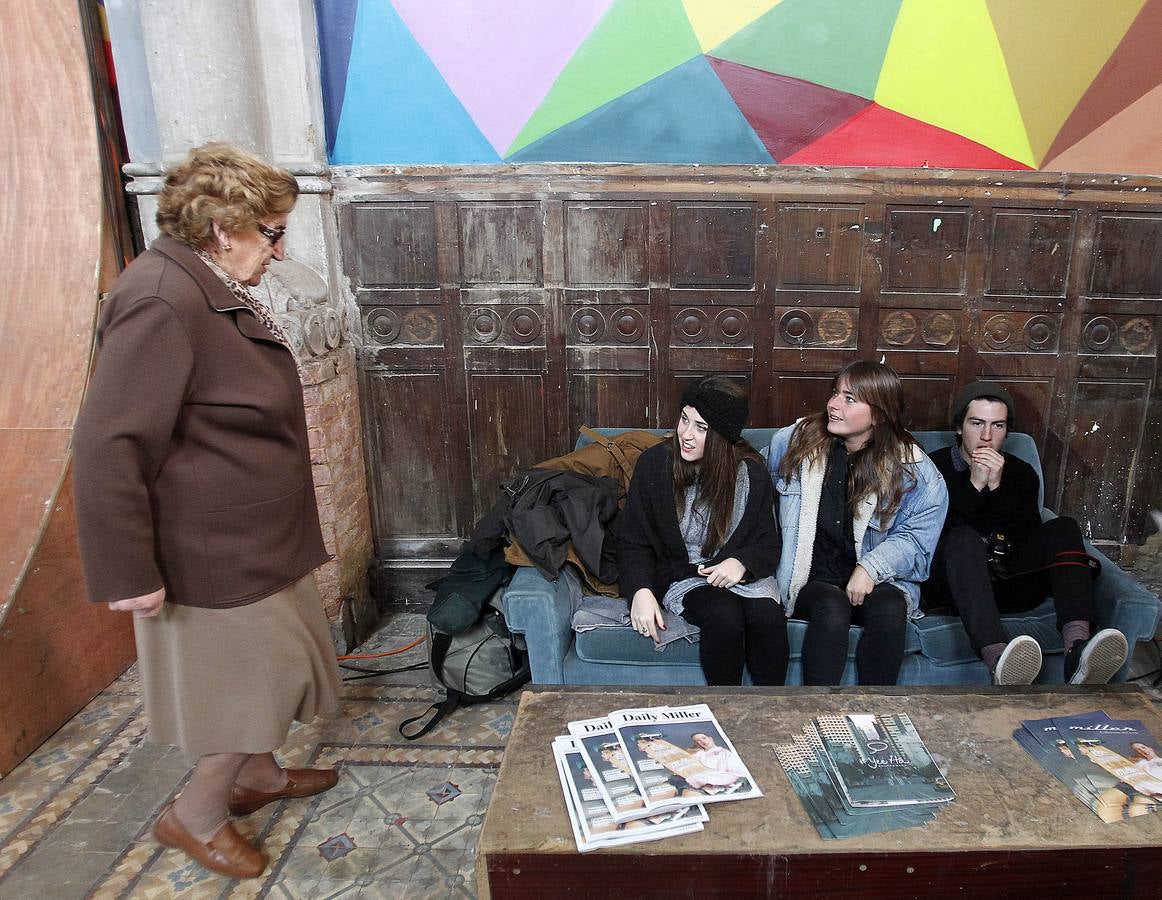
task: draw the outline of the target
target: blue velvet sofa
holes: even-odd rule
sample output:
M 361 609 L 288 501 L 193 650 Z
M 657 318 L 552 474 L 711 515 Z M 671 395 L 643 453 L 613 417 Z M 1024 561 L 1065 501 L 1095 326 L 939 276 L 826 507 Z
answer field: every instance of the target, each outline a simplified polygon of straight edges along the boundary
M 534 682 L 543 684 L 638 685 L 705 685 L 696 645 L 680 640 L 660 651 L 630 628 L 601 628 L 576 635 L 571 628 L 571 601 L 563 578 L 550 583 L 532 567 L 520 567 L 503 594 L 503 602 L 508 628 L 526 638 Z M 958 617 L 929 614 L 910 623 L 899 683 L 923 685 L 991 683 L 987 668 L 974 653 Z M 1137 641 L 1152 639 L 1157 629 L 1161 606 L 1157 597 L 1087 543 L 1087 550 L 1102 562 L 1102 571 L 1095 585 L 1100 627 L 1116 627 L 1126 634 L 1132 649 Z M 1026 633 L 1036 638 L 1045 650 L 1045 660 L 1038 682 L 1060 683 L 1063 679 L 1063 649 L 1051 600 L 1029 612 L 1005 617 L 1004 624 L 1011 637 Z M 801 650 L 806 624 L 792 619 L 788 626 L 791 655 L 787 684 L 802 684 Z M 1010 435 L 1004 449 L 1028 461 L 1041 474 L 1040 458 L 1032 438 L 1019 433 Z M 953 432 L 916 432 L 915 436 L 927 452 L 954 443 Z M 844 684 L 855 684 L 854 653 L 862 629 L 852 626 Z M 748 429 L 743 436 L 764 453 L 773 429 Z M 603 434 L 614 435 L 627 429 L 597 429 Z M 1129 663 L 1114 680 L 1124 680 Z M 1043 508 L 1043 518 L 1052 518 L 1055 513 Z M 582 435 L 577 446 L 588 442 Z

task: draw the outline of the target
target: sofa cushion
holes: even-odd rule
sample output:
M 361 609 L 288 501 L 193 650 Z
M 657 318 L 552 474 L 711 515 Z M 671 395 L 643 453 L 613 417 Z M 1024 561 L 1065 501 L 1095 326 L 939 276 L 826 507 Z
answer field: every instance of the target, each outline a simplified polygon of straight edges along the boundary
M 910 641 L 918 641 L 919 651 L 935 665 L 946 666 L 979 661 L 979 657 L 973 650 L 960 618 L 955 616 L 929 614 L 913 622 L 909 630 Z M 1056 614 L 1052 600 L 1048 600 L 1029 612 L 1002 616 L 1002 626 L 1010 639 L 1019 635 L 1029 635 L 1036 639 L 1046 654 L 1063 652 L 1062 637 L 1056 626 Z
M 700 665 L 698 645 L 682 640 L 673 642 L 661 651 L 655 650 L 651 643 L 627 626 L 599 628 L 575 634 L 575 650 L 578 658 L 586 662 L 599 663 L 634 664 L 659 666 L 678 665 Z M 807 626 L 805 621 L 792 619 L 788 624 L 788 639 L 791 659 L 800 659 Z M 909 627 L 906 638 L 905 654 L 921 652 L 921 637 L 915 627 Z M 852 627 L 849 632 L 848 658 L 853 659 L 863 628 Z M 959 628 L 959 619 L 948 619 Z

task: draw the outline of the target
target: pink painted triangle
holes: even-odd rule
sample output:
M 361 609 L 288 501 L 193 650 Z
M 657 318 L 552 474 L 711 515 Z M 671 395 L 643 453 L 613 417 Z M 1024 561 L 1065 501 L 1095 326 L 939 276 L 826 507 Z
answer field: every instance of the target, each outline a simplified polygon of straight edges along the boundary
M 711 56 L 709 62 L 746 119 L 776 161 L 781 161 L 836 128 L 871 103 L 868 99 L 788 76 L 765 71 Z
M 496 152 L 503 154 L 545 96 L 565 65 L 611 4 L 613 0 L 507 0 L 502 4 L 465 0 L 391 0 L 398 13 Z
M 968 138 L 893 111 L 872 103 L 833 131 L 780 161 L 789 164 L 964 168 L 983 169 L 1030 170 L 1030 166 L 1012 159 Z

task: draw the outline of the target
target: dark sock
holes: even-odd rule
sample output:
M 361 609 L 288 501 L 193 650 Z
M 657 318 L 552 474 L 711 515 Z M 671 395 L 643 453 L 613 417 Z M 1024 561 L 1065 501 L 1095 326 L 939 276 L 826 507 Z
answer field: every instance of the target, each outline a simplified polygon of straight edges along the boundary
M 990 671 L 995 671 L 999 659 L 1007 645 L 1006 643 L 992 643 L 981 648 L 980 653 L 982 659 L 986 664 Z
M 1083 641 L 1088 640 L 1091 635 L 1090 623 L 1085 620 L 1075 620 L 1065 623 L 1062 629 L 1063 642 L 1066 653 L 1079 641 Z

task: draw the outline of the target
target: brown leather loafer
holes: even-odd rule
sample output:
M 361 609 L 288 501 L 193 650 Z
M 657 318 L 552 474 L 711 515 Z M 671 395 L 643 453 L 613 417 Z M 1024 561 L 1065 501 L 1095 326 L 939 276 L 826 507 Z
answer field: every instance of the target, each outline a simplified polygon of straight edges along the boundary
M 287 783 L 281 790 L 269 792 L 255 790 L 236 785 L 232 789 L 228 808 L 231 815 L 240 816 L 248 815 L 273 802 L 284 799 L 309 797 L 329 790 L 337 784 L 339 774 L 333 769 L 286 769 Z
M 164 846 L 180 850 L 205 868 L 231 878 L 241 879 L 258 877 L 266 870 L 268 858 L 239 834 L 228 821 L 207 841 L 202 842 L 188 831 L 173 812 L 172 802 L 165 806 L 152 828 L 155 839 Z

